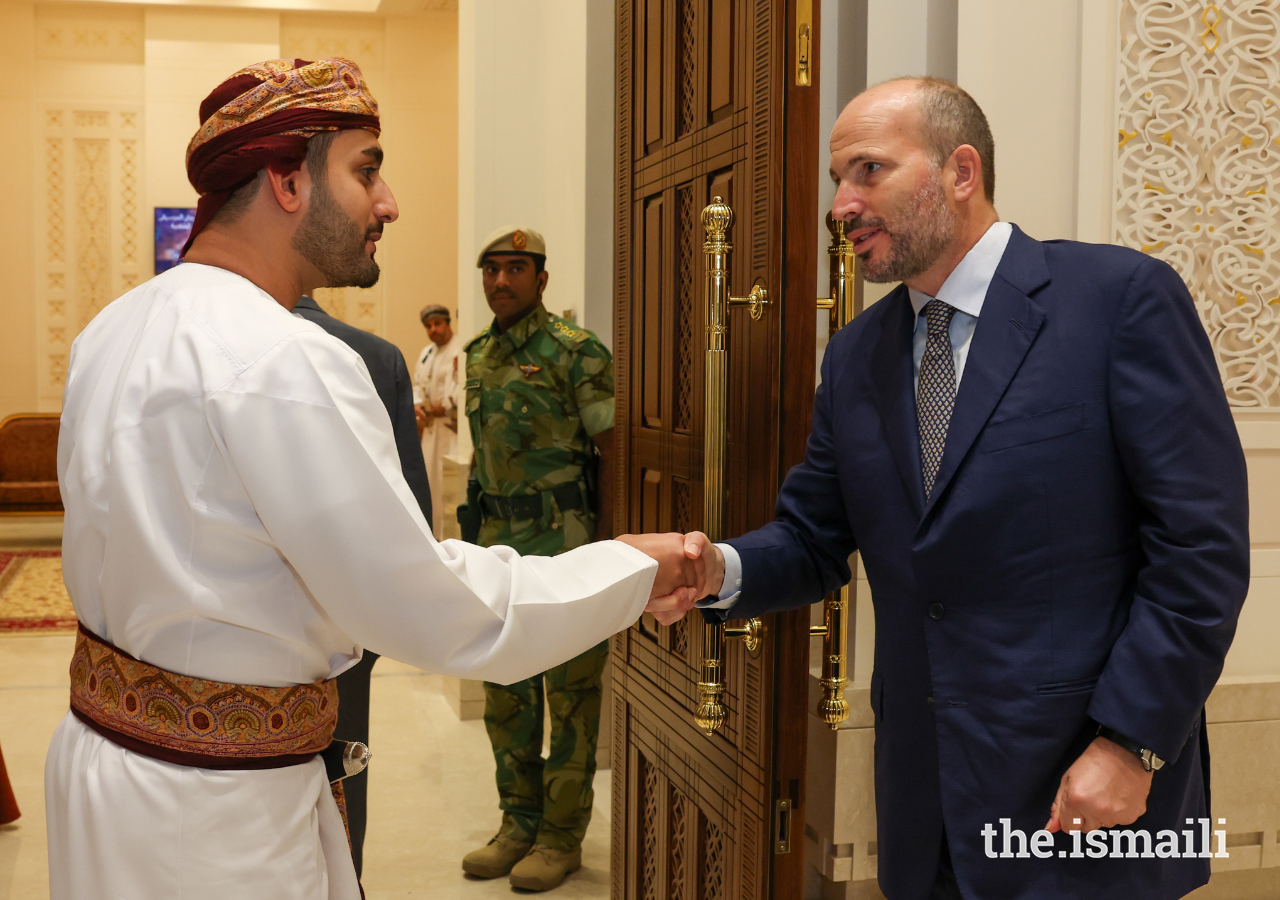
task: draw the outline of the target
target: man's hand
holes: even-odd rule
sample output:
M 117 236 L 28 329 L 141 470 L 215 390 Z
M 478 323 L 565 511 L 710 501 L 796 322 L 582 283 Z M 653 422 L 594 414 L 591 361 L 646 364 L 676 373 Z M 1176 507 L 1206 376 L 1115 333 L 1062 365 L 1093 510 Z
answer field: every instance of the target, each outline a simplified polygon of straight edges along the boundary
M 414 407 L 415 421 L 419 439 L 421 439 L 429 419 L 429 415 L 423 404 L 416 404 Z
M 704 581 L 699 587 L 699 598 L 714 595 L 719 595 L 722 590 L 725 571 L 724 554 L 704 533 L 695 531 L 685 535 L 686 552 L 696 552 L 697 556 L 704 560 Z
M 682 618 L 704 594 L 702 590 L 706 580 L 706 563 L 703 545 L 678 533 L 663 534 L 623 535 L 616 539 L 646 553 L 660 564 L 646 611 L 654 615 L 661 624 L 670 625 Z
M 1078 830 L 1084 832 L 1120 825 L 1129 825 L 1146 812 L 1146 803 L 1154 773 L 1147 772 L 1136 755 L 1105 738 L 1098 736 L 1064 774 L 1045 829 L 1050 832 Z

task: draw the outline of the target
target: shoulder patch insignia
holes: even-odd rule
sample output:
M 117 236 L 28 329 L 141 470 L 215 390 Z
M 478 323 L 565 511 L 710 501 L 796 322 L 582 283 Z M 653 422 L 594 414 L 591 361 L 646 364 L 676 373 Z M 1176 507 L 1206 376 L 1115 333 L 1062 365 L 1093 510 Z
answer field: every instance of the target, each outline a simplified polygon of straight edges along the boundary
M 558 332 L 568 339 L 573 340 L 582 337 L 582 332 L 572 328 L 559 319 L 552 320 L 552 327 Z
M 528 378 L 541 371 L 543 367 L 531 364 L 518 364 L 518 367 L 527 379 Z

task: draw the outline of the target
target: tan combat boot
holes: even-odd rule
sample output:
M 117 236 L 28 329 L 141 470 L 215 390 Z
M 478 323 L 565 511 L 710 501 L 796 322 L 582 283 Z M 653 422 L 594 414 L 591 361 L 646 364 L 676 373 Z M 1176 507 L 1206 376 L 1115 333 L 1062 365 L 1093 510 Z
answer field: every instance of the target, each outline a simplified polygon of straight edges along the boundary
M 528 854 L 511 869 L 509 880 L 513 887 L 535 891 L 545 891 L 559 886 L 567 875 L 581 868 L 581 848 L 569 852 L 559 851 L 536 843 Z
M 462 867 L 466 873 L 481 878 L 490 879 L 507 875 L 516 863 L 522 860 L 530 851 L 532 844 L 527 842 L 519 842 L 500 834 L 494 837 L 487 845 L 468 854 L 463 858 Z

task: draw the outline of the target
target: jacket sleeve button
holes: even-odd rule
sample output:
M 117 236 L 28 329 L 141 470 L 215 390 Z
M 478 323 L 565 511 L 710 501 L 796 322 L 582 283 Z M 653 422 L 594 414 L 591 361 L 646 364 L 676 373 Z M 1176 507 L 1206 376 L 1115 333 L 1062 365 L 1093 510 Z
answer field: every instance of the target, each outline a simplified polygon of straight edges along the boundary
M 935 602 L 929 605 L 928 610 L 929 617 L 934 620 L 941 620 L 945 614 L 945 607 L 940 603 Z

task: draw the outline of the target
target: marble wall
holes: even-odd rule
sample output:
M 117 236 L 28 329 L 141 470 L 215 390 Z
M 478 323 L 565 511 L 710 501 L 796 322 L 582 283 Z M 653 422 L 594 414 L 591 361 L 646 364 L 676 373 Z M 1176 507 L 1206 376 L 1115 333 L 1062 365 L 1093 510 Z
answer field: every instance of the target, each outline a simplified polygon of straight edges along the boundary
M 1214 815 L 1226 818 L 1230 858 L 1213 860 L 1214 880 L 1196 897 L 1280 897 L 1280 789 L 1267 768 L 1280 739 L 1280 504 L 1280 370 L 1275 359 L 1280 343 L 1280 230 L 1274 197 L 1280 129 L 1273 86 L 1280 13 L 1269 0 L 1036 0 L 959 0 L 954 23 L 957 80 L 983 105 L 997 145 L 997 208 L 1033 236 L 1125 244 L 1168 260 L 1188 282 L 1214 346 L 1249 466 L 1252 552 L 1250 593 L 1222 677 L 1207 706 L 1213 770 Z M 808 894 L 825 898 L 879 897 L 875 884 L 875 812 L 870 778 L 873 734 L 867 700 L 874 637 L 869 584 L 858 566 L 856 625 L 850 639 L 853 684 L 848 695 L 855 712 L 838 732 L 811 718 L 806 853 L 815 872 Z M 874 29 L 878 0 L 868 0 L 868 84 L 913 70 L 884 68 L 896 59 L 876 47 L 914 48 L 919 70 L 926 72 L 951 12 L 915 1 L 915 16 L 898 17 L 885 38 Z M 867 303 L 884 294 L 868 285 Z M 873 63 L 890 58 L 872 75 Z

